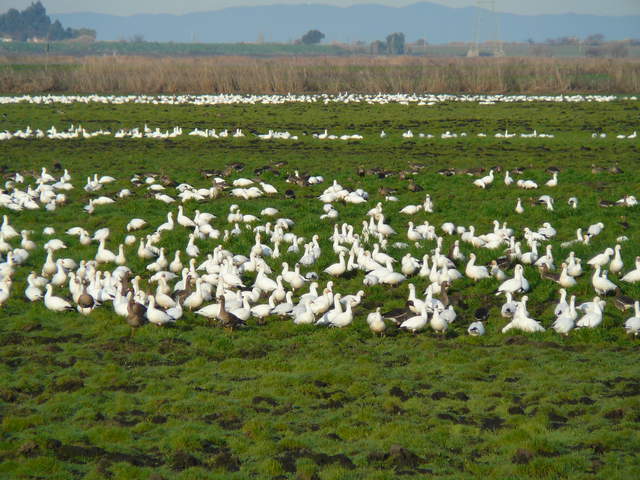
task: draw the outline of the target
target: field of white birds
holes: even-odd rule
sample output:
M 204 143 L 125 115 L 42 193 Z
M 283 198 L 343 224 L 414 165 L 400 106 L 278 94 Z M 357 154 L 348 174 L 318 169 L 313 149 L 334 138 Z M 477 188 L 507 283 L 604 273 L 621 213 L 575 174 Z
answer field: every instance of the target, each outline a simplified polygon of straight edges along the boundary
M 640 105 L 636 97 L 346 95 L 333 96 L 224 96 L 142 97 L 74 96 L 4 97 L 0 127 L 0 246 L 1 474 L 13 478 L 236 478 L 357 479 L 437 476 L 452 478 L 631 478 L 638 470 L 640 287 L 638 128 Z

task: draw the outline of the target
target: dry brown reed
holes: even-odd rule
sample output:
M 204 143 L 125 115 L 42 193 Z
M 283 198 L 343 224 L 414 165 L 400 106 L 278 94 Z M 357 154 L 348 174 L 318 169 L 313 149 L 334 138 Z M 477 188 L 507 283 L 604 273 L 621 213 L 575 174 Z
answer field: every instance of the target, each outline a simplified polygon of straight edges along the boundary
M 117 56 L 113 57 L 54 57 L 47 59 L 40 57 L 0 58 L 0 94 L 64 93 L 139 94 L 292 93 L 328 93 L 349 92 L 372 93 L 441 93 L 478 94 L 482 93 L 535 94 L 605 93 L 634 94 L 640 92 L 640 59 L 604 59 L 578 58 L 564 59 L 516 57 L 494 58 L 357 57 L 312 57 L 276 58 L 226 57 L 162 58 Z

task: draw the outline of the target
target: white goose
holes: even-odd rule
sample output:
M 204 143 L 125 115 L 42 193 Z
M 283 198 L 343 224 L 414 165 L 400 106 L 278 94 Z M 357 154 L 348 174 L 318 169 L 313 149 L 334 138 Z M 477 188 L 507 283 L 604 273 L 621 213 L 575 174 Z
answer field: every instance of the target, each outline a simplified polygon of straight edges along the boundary
M 622 270 L 624 266 L 621 256 L 621 245 L 616 244 L 614 250 L 614 257 L 611 261 L 609 267 L 609 271 L 615 275 L 619 274 Z
M 329 321 L 331 325 L 335 327 L 342 328 L 351 324 L 353 320 L 353 316 L 351 304 L 347 303 L 345 310 L 337 313 L 331 317 Z M 337 304 L 340 304 L 340 293 L 335 296 L 338 300 Z
M 635 283 L 640 282 L 640 256 L 637 256 L 635 260 L 635 269 L 630 271 L 621 278 L 621 280 L 630 283 Z
M 509 292 L 513 294 L 521 291 L 526 293 L 529 289 L 529 283 L 523 275 L 523 266 L 520 264 L 516 264 L 514 271 L 514 278 L 509 279 L 505 281 L 498 287 L 496 295 Z
M 628 319 L 626 321 L 624 325 L 625 330 L 627 334 L 633 335 L 637 337 L 640 333 L 640 302 L 635 300 L 634 305 L 634 315 Z
M 386 325 L 382 316 L 380 312 L 381 307 L 377 307 L 375 312 L 369 313 L 366 320 L 370 330 L 376 334 L 383 334 L 386 328 Z
M 329 267 L 325 268 L 324 272 L 328 274 L 333 276 L 338 277 L 345 273 L 346 269 L 345 255 L 342 251 L 339 256 L 339 262 L 331 265 Z
M 477 281 L 486 278 L 490 278 L 490 274 L 487 267 L 483 266 L 475 265 L 476 256 L 473 252 L 469 256 L 469 260 L 465 269 L 465 273 L 467 277 L 471 278 L 472 280 Z
M 515 329 L 530 333 L 535 332 L 544 332 L 545 330 L 539 322 L 529 317 L 526 312 L 526 303 L 528 299 L 528 296 L 523 296 L 520 303 L 518 305 L 515 313 L 511 322 L 502 329 L 502 334 L 512 329 Z
M 303 324 L 311 324 L 315 322 L 315 317 L 311 309 L 311 299 L 305 299 L 303 304 L 305 309 L 295 314 L 293 322 L 298 325 Z
M 603 314 L 599 297 L 595 297 L 589 308 L 588 308 L 583 316 L 577 321 L 576 326 L 577 327 L 595 328 L 601 324 L 603 320 Z
M 430 325 L 432 329 L 442 335 L 445 334 L 448 327 L 448 323 L 445 318 L 442 317 L 438 309 L 434 309 L 430 321 Z
M 399 327 L 410 331 L 413 333 L 424 329 L 427 325 L 428 317 L 426 307 L 423 307 L 419 315 L 411 317 L 403 322 Z
M 53 311 L 60 312 L 74 309 L 70 302 L 60 297 L 54 296 L 52 294 L 52 285 L 48 284 L 46 287 L 46 292 L 44 296 L 44 303 L 46 308 Z
M 614 283 L 607 279 L 606 272 L 601 275 L 601 269 L 600 265 L 598 265 L 592 277 L 592 284 L 598 295 L 605 295 L 609 292 L 614 291 L 617 287 Z
M 558 334 L 568 335 L 571 330 L 575 327 L 575 322 L 577 318 L 577 314 L 575 306 L 575 295 L 572 295 L 570 299 L 569 308 L 561 313 L 556 319 L 552 325 L 551 329 L 552 327 Z
M 150 295 L 148 298 L 149 302 L 146 313 L 147 318 L 149 321 L 157 326 L 163 326 L 170 323 L 174 323 L 175 319 L 173 318 L 167 313 L 159 309 L 155 308 L 155 299 L 153 295 Z
M 482 321 L 475 321 L 477 322 L 472 322 L 469 326 L 467 332 L 468 330 L 469 335 L 474 336 L 481 336 L 485 334 L 485 329 L 484 325 Z

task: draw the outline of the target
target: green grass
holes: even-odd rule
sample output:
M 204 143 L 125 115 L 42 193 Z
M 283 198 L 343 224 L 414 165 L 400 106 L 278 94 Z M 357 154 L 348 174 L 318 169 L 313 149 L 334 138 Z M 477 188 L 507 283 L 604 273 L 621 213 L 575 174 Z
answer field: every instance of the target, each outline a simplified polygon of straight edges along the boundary
M 343 55 L 348 53 L 345 49 L 334 45 L 302 45 L 270 43 L 259 44 L 255 43 L 189 43 L 155 42 L 96 41 L 98 42 L 49 42 L 48 55 L 144 55 L 177 56 L 219 55 L 262 56 L 319 55 Z M 0 43 L 0 54 L 45 54 L 47 44 L 25 42 Z
M 345 44 L 341 45 L 328 44 L 310 45 L 278 43 L 196 43 L 111 41 L 79 42 L 49 42 L 49 55 L 156 55 L 160 56 L 225 55 L 255 56 L 259 57 L 301 55 L 369 55 L 371 50 L 369 45 L 359 46 Z M 530 46 L 524 43 L 507 43 L 502 46 L 506 56 L 523 57 L 540 55 L 539 51 L 542 47 L 543 56 L 559 58 L 585 57 L 585 47 L 573 45 L 562 45 L 552 46 L 540 44 Z M 470 45 L 442 44 L 435 44 L 426 46 L 408 45 L 407 55 L 437 57 L 466 57 Z M 46 54 L 46 44 L 26 42 L 0 43 L 0 54 L 12 55 L 17 54 Z M 640 47 L 633 45 L 627 45 L 628 57 L 633 58 L 640 56 Z M 490 54 L 492 48 L 482 46 L 481 53 Z
M 636 478 L 640 470 L 638 344 L 621 330 L 624 316 L 608 302 L 603 329 L 573 332 L 567 339 L 553 333 L 503 335 L 495 281 L 458 281 L 455 286 L 469 302 L 443 340 L 428 331 L 415 335 L 391 331 L 385 339 L 372 336 L 363 319 L 375 306 L 396 307 L 407 299 L 407 281 L 398 289 L 370 288 L 352 326 L 341 330 L 298 326 L 276 319 L 232 333 L 208 326 L 204 320 L 189 313 L 173 328 L 144 327 L 131 339 L 126 325 L 105 307 L 85 316 L 53 313 L 22 298 L 27 273 L 42 266 L 45 255 L 41 248 L 15 273 L 12 298 L 0 308 L 0 477 L 11 478 L 215 478 L 367 479 L 416 478 Z M 422 202 L 424 193 L 411 194 L 397 174 L 384 179 L 356 176 L 359 164 L 397 172 L 416 162 L 426 165 L 414 178 L 434 198 L 435 213 L 412 218 L 439 226 L 446 220 L 488 231 L 494 217 L 519 231 L 549 221 L 559 230 L 553 242 L 555 258 L 564 258 L 570 251 L 559 246 L 579 228 L 602 220 L 607 228 L 587 246 L 576 246 L 575 253 L 586 260 L 624 234 L 623 255 L 627 271 L 640 251 L 636 210 L 598 207 L 598 201 L 638 192 L 638 141 L 616 141 L 615 134 L 637 130 L 638 102 L 497 105 L 445 104 L 434 107 L 345 105 L 219 106 L 4 105 L 0 130 L 81 124 L 89 129 L 148 126 L 198 128 L 286 129 L 301 136 L 298 142 L 261 141 L 256 139 L 205 140 L 186 136 L 173 140 L 96 139 L 63 141 L 40 140 L 0 142 L 0 168 L 4 174 L 52 168 L 57 161 L 71 172 L 76 189 L 68 193 L 68 205 L 45 215 L 43 211 L 10 213 L 15 228 L 34 228 L 33 240 L 43 244 L 42 225 L 52 225 L 70 247 L 63 254 L 78 259 L 93 256 L 96 246 L 81 247 L 62 232 L 71 226 L 112 227 L 111 248 L 123 239 L 126 222 L 135 215 L 150 221 L 149 234 L 172 208 L 144 196 L 144 190 L 88 216 L 81 211 L 90 196 L 81 188 L 85 177 L 96 172 L 113 175 L 119 181 L 98 192 L 108 196 L 127 186 L 133 172 L 162 172 L 176 181 L 205 187 L 200 169 L 220 169 L 237 160 L 245 163 L 245 170 L 233 176 L 253 177 L 256 166 L 287 160 L 279 176 L 267 172 L 262 178 L 282 190 L 295 188 L 299 200 L 276 198 L 244 202 L 227 196 L 202 204 L 187 203 L 187 214 L 198 209 L 216 214 L 215 226 L 224 229 L 229 205 L 237 202 L 247 214 L 272 205 L 297 222 L 294 231 L 307 237 L 319 232 L 324 254 L 315 272 L 336 261 L 327 238 L 334 226 L 318 220 L 322 205 L 315 199 L 334 177 L 347 188 L 362 187 L 370 193 L 370 201 L 360 206 L 337 205 L 339 220 L 359 225 L 366 211 L 381 199 L 376 190 L 382 185 L 397 188 L 400 203 L 384 205 L 399 240 L 405 240 L 407 218 L 397 213 L 404 204 Z M 527 192 L 501 184 L 502 176 L 486 192 L 471 186 L 472 176 L 438 176 L 438 168 L 526 166 L 525 177 L 544 184 L 550 164 L 561 168 L 559 187 Z M 549 327 L 558 289 L 527 266 L 524 273 L 533 285 L 528 310 Z M 556 139 L 481 139 L 475 133 L 504 130 L 556 133 Z M 486 337 L 467 337 L 466 329 L 479 305 L 493 306 Z M 306 188 L 292 187 L 283 180 L 293 170 L 325 175 L 325 184 Z M 399 134 L 410 127 L 415 133 L 468 132 L 469 138 L 453 140 L 402 139 Z M 309 135 L 325 128 L 337 133 L 363 133 L 362 142 L 320 142 Z M 354 294 L 363 284 L 361 272 L 355 278 L 336 280 L 337 291 Z M 554 213 L 528 204 L 544 192 L 557 198 Z M 170 253 L 186 244 L 183 230 L 162 238 Z M 581 301 L 593 297 L 588 271 L 574 291 Z M 248 233 L 225 247 L 246 254 L 254 236 Z M 591 174 L 591 165 L 620 165 L 625 174 Z M 146 264 L 126 249 L 131 268 L 140 273 Z M 408 249 L 416 256 L 435 247 L 434 241 Z M 525 200 L 525 214 L 517 215 L 513 210 L 518 196 Z M 570 195 L 580 198 L 575 212 L 565 204 Z M 624 285 L 624 292 L 638 299 L 640 288 Z M 590 134 L 600 128 L 610 136 L 596 141 Z M 498 254 L 482 250 L 478 261 L 486 262 Z M 198 242 L 204 254 L 218 243 Z M 412 279 L 420 292 L 427 286 L 423 279 Z M 631 225 L 626 231 L 618 223 L 623 215 Z M 391 135 L 384 140 L 377 136 L 382 128 Z M 298 256 L 283 255 L 291 265 Z

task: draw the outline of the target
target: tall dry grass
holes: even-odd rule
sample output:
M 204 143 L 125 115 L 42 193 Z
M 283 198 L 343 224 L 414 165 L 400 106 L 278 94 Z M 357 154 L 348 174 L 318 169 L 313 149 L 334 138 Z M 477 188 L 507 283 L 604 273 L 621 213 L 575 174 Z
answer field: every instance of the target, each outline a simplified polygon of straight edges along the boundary
M 640 60 L 612 59 L 488 58 L 351 57 L 250 58 L 244 57 L 170 58 L 130 57 L 106 57 L 0 58 L 0 94 L 33 93 L 168 94 L 261 93 L 335 93 L 339 92 L 386 93 L 501 93 L 518 94 L 573 93 L 640 93 Z

